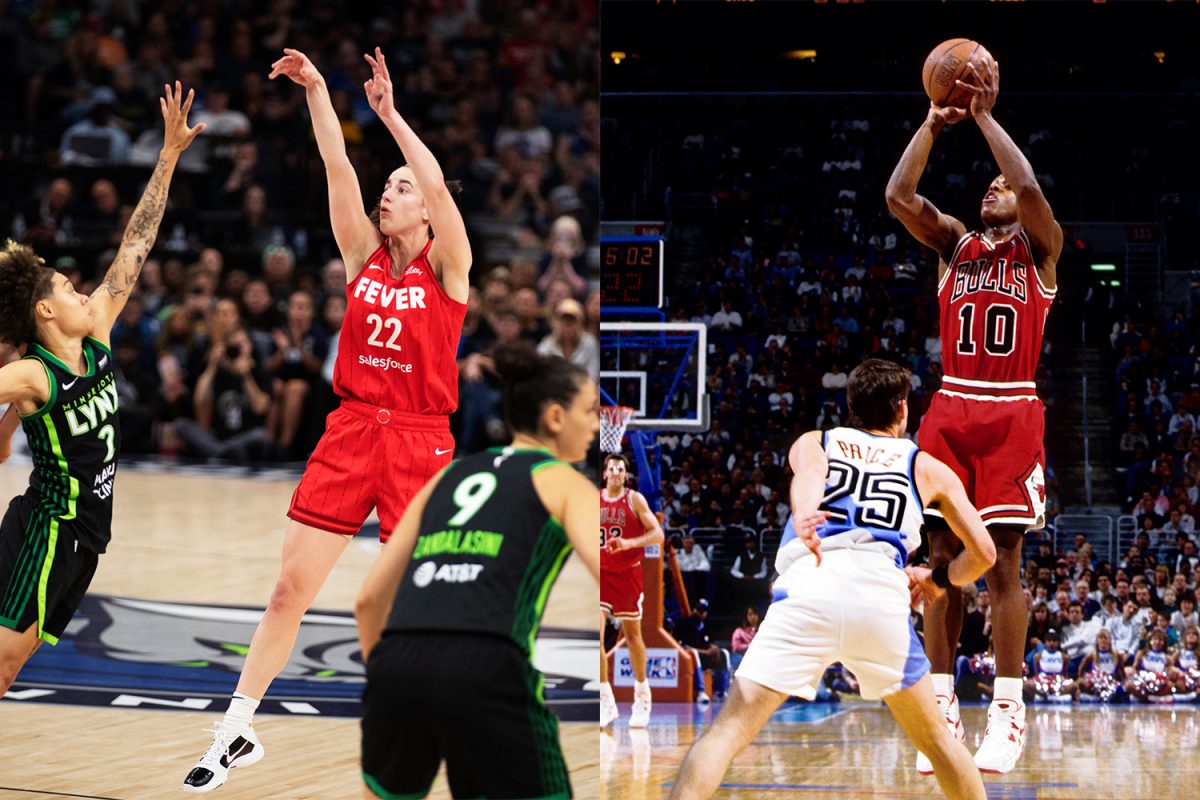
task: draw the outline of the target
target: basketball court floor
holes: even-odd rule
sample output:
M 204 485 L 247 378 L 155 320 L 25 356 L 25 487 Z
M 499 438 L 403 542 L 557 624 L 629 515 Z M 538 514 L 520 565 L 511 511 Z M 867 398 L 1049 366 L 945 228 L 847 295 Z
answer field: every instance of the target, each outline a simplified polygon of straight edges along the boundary
M 140 800 L 179 796 L 183 778 L 211 740 L 207 730 L 223 713 L 253 628 L 271 592 L 278 569 L 287 508 L 297 477 L 281 472 L 232 477 L 212 470 L 124 466 L 117 479 L 112 545 L 101 561 L 87 601 L 58 648 L 42 647 L 0 705 L 0 800 L 62 797 Z M 351 611 L 360 586 L 380 547 L 372 536 L 358 536 L 339 561 L 302 629 L 296 652 L 254 722 L 267 754 L 262 762 L 234 773 L 214 797 L 257 800 L 360 798 L 358 699 L 363 684 Z M 598 797 L 598 762 L 595 622 L 598 587 L 577 559 L 569 559 L 550 597 L 537 649 L 537 664 L 547 674 L 547 700 L 561 718 L 593 721 L 561 723 L 560 731 L 576 797 Z M 16 459 L 0 467 L 0 499 L 25 491 L 30 467 Z M 439 776 L 431 797 L 447 798 L 444 776 Z
M 989 800 L 1081 800 L 1200 797 L 1200 761 L 1196 755 L 1200 731 L 1200 707 L 1192 706 L 1028 706 L 1028 745 L 1018 769 L 1005 776 L 984 776 Z M 831 800 L 835 798 L 930 798 L 942 796 L 935 779 L 918 775 L 913 768 L 915 751 L 882 703 L 786 704 L 745 751 L 733 763 L 715 797 L 725 800 L 790 796 L 807 800 Z M 688 748 L 715 716 L 720 707 L 656 704 L 649 728 L 641 732 L 627 728 L 628 704 L 621 704 L 622 719 L 600 738 L 600 779 L 605 800 L 652 800 L 666 797 Z M 986 705 L 972 705 L 961 710 L 973 751 L 986 723 Z

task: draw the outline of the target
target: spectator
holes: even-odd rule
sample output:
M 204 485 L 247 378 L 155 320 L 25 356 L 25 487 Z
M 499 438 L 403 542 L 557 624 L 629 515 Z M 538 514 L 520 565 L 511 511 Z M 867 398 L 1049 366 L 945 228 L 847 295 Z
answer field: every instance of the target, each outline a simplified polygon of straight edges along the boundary
M 239 327 L 229 332 L 223 339 L 214 341 L 208 351 L 204 370 L 199 376 L 193 391 L 195 419 L 181 418 L 173 422 L 174 431 L 185 444 L 188 453 L 208 457 L 230 458 L 241 464 L 268 454 L 270 442 L 264 422 L 271 403 L 271 388 L 266 372 L 254 357 L 254 348 L 244 329 Z
M 62 163 L 92 166 L 119 165 L 124 164 L 129 160 L 130 140 L 128 134 L 114 119 L 113 112 L 117 97 L 111 86 L 100 86 L 93 90 L 89 99 L 88 117 L 73 125 L 63 134 L 59 148 L 59 158 Z
M 1121 616 L 1109 621 L 1108 629 L 1113 636 L 1113 649 L 1131 659 L 1137 652 L 1142 629 L 1142 624 L 1137 616 L 1139 609 L 1137 603 L 1133 600 L 1129 600 L 1124 604 Z
M 1089 651 L 1094 641 L 1096 633 L 1100 628 L 1099 621 L 1085 620 L 1082 605 L 1077 601 L 1071 601 L 1068 607 L 1067 622 L 1062 631 L 1062 647 L 1069 660 L 1068 669 L 1068 674 L 1077 674 L 1080 665 L 1084 657 Z
M 723 697 L 728 683 L 730 666 L 728 654 L 712 642 L 705 627 L 709 609 L 709 601 L 700 597 L 688 618 L 682 621 L 676 630 L 679 643 L 692 649 L 695 663 L 695 692 L 698 704 L 709 703 L 710 697 L 704 689 L 703 670 L 712 670 L 713 695 L 719 699 Z
M 732 669 L 736 670 L 749 646 L 757 633 L 760 622 L 759 611 L 753 606 L 746 606 L 741 623 L 733 632 L 731 645 Z
M 292 451 L 301 422 L 306 400 L 316 384 L 329 351 L 329 340 L 325 332 L 314 323 L 315 311 L 313 297 L 304 291 L 296 291 L 289 297 L 285 326 L 273 332 L 274 353 L 266 360 L 266 367 L 272 382 L 272 402 L 267 420 L 268 434 L 286 458 L 302 455 Z
M 594 380 L 599 380 L 599 345 L 597 340 L 583 328 L 584 316 L 583 307 L 574 298 L 566 298 L 559 303 L 551 323 L 552 332 L 542 339 L 537 348 L 538 353 L 563 356 L 573 363 L 588 369 Z

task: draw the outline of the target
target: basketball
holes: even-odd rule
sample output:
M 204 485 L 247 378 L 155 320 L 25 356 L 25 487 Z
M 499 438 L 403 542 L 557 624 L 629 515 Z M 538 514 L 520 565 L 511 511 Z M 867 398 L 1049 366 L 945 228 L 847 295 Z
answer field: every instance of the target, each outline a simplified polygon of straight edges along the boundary
M 963 38 L 957 38 L 944 41 L 933 48 L 924 63 L 922 81 L 926 93 L 935 105 L 968 108 L 973 94 L 968 90 L 955 84 L 956 80 L 971 81 L 971 75 L 967 68 L 969 62 L 979 63 L 991 59 L 990 53 L 976 41 Z

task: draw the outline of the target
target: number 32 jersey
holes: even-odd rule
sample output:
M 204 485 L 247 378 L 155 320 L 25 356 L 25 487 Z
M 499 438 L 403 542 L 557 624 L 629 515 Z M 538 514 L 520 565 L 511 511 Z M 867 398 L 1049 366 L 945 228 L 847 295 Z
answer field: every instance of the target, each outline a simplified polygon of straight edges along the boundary
M 456 409 L 458 399 L 456 353 L 467 306 L 448 297 L 428 259 L 430 239 L 420 254 L 393 277 L 391 258 L 386 242 L 367 258 L 363 270 L 347 288 L 347 308 L 339 339 L 333 386 L 339 396 L 381 407 L 417 414 L 448 415 Z
M 831 515 L 817 530 L 823 552 L 841 549 L 877 551 L 894 558 L 897 566 L 902 567 L 920 544 L 923 519 L 923 506 L 914 478 L 914 463 L 919 450 L 910 440 L 873 435 L 857 429 L 841 427 L 824 432 L 823 444 L 828 463 L 825 491 L 820 508 Z M 808 548 L 797 538 L 790 520 L 783 535 L 775 569 L 781 574 L 798 558 L 809 553 Z

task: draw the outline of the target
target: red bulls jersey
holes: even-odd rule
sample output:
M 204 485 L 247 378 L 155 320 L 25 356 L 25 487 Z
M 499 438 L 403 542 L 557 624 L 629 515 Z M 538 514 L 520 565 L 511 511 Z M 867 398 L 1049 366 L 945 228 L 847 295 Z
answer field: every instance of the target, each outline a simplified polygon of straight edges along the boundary
M 607 494 L 604 488 L 600 493 L 601 551 L 601 570 L 620 570 L 640 566 L 645 548 L 638 547 L 616 553 L 609 553 L 604 547 L 610 539 L 619 537 L 629 539 L 637 538 L 645 534 L 645 525 L 633 508 L 632 493 L 629 489 L 624 489 L 616 499 L 611 499 Z
M 347 309 L 339 339 L 333 386 L 337 395 L 382 407 L 416 414 L 447 415 L 455 410 L 458 400 L 456 354 L 467 305 L 449 298 L 427 259 L 431 239 L 419 255 L 402 270 L 398 278 L 392 276 L 391 259 L 386 242 L 367 259 L 363 270 L 347 288 Z
M 969 232 L 958 242 L 947 271 L 939 283 L 939 298 L 944 376 L 943 391 L 957 395 L 1014 396 L 1034 396 L 1036 368 L 1042 344 L 1044 325 L 1056 291 L 1043 285 L 1037 271 L 1029 238 L 1023 229 L 1007 241 L 993 244 L 981 232 Z

